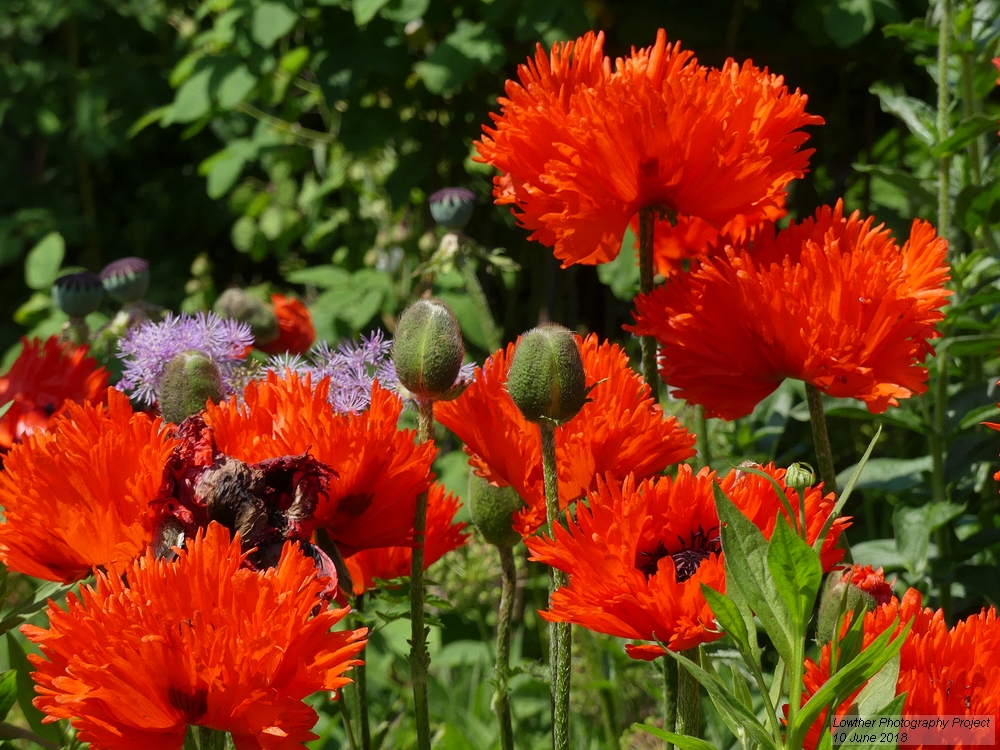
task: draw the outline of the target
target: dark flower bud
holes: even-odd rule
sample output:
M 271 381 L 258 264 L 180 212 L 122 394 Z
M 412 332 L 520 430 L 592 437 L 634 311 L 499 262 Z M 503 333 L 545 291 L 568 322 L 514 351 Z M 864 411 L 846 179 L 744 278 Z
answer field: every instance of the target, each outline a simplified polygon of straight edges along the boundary
M 435 222 L 446 228 L 455 230 L 464 228 L 470 220 L 475 203 L 475 195 L 470 189 L 459 187 L 448 187 L 433 193 L 429 198 L 429 205 L 431 214 Z
M 883 569 L 855 564 L 848 570 L 839 575 L 836 570 L 831 574 L 824 587 L 821 597 L 816 633 L 817 643 L 822 644 L 831 642 L 838 616 L 853 611 L 858 617 L 892 600 L 892 586 L 885 581 Z
M 160 382 L 159 399 L 160 409 L 164 419 L 178 425 L 186 418 L 203 410 L 208 400 L 216 402 L 222 399 L 224 393 L 221 375 L 218 367 L 210 357 L 200 351 L 190 350 L 177 355 L 167 363 Z
M 456 318 L 446 304 L 436 299 L 420 299 L 404 311 L 398 322 L 393 345 L 393 359 L 399 382 L 419 399 L 436 399 L 449 392 L 455 385 L 464 357 L 464 345 Z
M 499 487 L 470 471 L 469 480 L 469 508 L 472 521 L 479 530 L 486 541 L 498 547 L 512 547 L 521 539 L 520 534 L 513 529 L 513 514 L 526 505 L 513 487 Z
M 275 341 L 279 337 L 280 331 L 278 318 L 272 308 L 259 299 L 241 289 L 233 287 L 226 290 L 218 299 L 212 310 L 221 317 L 233 319 L 249 325 L 254 336 L 256 346 L 260 347 Z
M 576 416 L 587 401 L 586 377 L 577 342 L 571 331 L 559 325 L 548 324 L 532 329 L 523 335 L 514 353 L 508 375 L 507 388 L 514 402 L 527 420 L 535 423 L 546 421 L 562 424 Z
M 71 318 L 83 318 L 98 308 L 103 297 L 104 289 L 100 278 L 95 274 L 88 272 L 67 274 L 56 279 L 51 290 L 52 296 L 57 306 Z
M 136 257 L 126 257 L 114 261 L 107 265 L 101 272 L 100 276 L 105 290 L 113 299 L 121 304 L 131 304 L 140 301 L 148 290 L 150 281 L 149 264 L 146 260 Z

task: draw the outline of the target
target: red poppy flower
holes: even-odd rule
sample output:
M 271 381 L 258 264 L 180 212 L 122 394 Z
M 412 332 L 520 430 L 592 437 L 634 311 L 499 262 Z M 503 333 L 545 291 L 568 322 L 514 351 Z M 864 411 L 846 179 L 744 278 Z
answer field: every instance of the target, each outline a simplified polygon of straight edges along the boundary
M 413 431 L 399 431 L 396 426 L 403 406 L 401 398 L 374 383 L 370 408 L 359 413 L 343 414 L 334 412 L 328 400 L 329 379 L 323 379 L 314 388 L 308 376 L 303 378 L 290 371 L 282 379 L 270 371 L 265 381 L 252 381 L 244 390 L 242 404 L 235 397 L 221 404 L 209 404 L 204 413 L 205 422 L 213 429 L 217 448 L 222 453 L 249 463 L 307 453 L 336 472 L 318 503 L 313 519 L 327 531 L 345 556 L 364 549 L 410 544 L 417 496 L 429 488 L 433 475 L 430 468 L 436 453 L 433 443 L 415 444 Z
M 268 354 L 292 353 L 301 355 L 307 353 L 315 341 L 315 332 L 310 313 L 304 304 L 297 299 L 274 293 L 271 297 L 271 304 L 278 321 L 279 333 L 275 340 L 257 347 Z
M 928 341 L 939 335 L 935 326 L 944 317 L 940 310 L 950 292 L 944 288 L 949 270 L 945 260 L 947 245 L 927 222 L 914 220 L 908 241 L 899 248 L 887 229 L 872 226 L 873 219 L 861 220 L 858 212 L 845 219 L 841 201 L 834 208 L 822 207 L 816 215 L 775 235 L 773 229 L 756 232 L 751 253 L 745 243 L 726 249 L 726 257 L 709 257 L 694 273 L 662 285 L 636 300 L 634 334 L 655 336 L 660 344 L 660 373 L 689 403 L 702 404 L 710 415 L 733 419 L 746 415 L 787 376 L 800 379 L 833 396 L 862 399 L 874 414 L 926 388 L 927 370 L 918 364 L 932 349 Z
M 649 388 L 629 366 L 627 355 L 616 345 L 606 342 L 600 345 L 595 334 L 579 341 L 588 384 L 597 383 L 589 395 L 591 399 L 576 417 L 556 430 L 556 441 L 560 503 L 564 508 L 596 487 L 596 476 L 610 474 L 618 481 L 630 473 L 641 479 L 658 473 L 668 466 L 693 456 L 695 439 L 674 417 L 665 418 L 660 407 L 649 395 Z M 544 485 L 541 464 L 541 444 L 538 427 L 525 421 L 505 389 L 506 376 L 516 342 L 493 354 L 483 367 L 476 370 L 475 381 L 456 401 L 438 403 L 435 412 L 437 419 L 462 439 L 475 472 L 500 486 L 513 486 L 528 505 L 515 518 L 515 527 L 524 535 L 532 533 L 545 522 Z
M 424 569 L 428 568 L 447 553 L 463 545 L 469 535 L 464 532 L 467 523 L 454 523 L 454 517 L 460 504 L 458 498 L 445 492 L 443 485 L 434 483 L 429 490 L 425 532 Z M 412 547 L 399 546 L 365 550 L 348 557 L 345 562 L 351 575 L 354 595 L 358 596 L 376 587 L 376 579 L 385 581 L 411 575 Z
M 520 82 L 508 81 L 494 128 L 484 127 L 484 139 L 476 145 L 481 158 L 502 172 L 494 181 L 496 203 L 513 205 L 519 223 L 533 232 L 530 238 L 552 247 L 563 265 L 604 263 L 618 255 L 625 227 L 641 208 L 658 205 L 675 214 L 700 218 L 719 231 L 738 234 L 748 227 L 781 214 L 785 185 L 804 174 L 812 150 L 799 150 L 808 137 L 800 128 L 824 121 L 805 113 L 806 96 L 788 92 L 780 76 L 728 59 L 721 70 L 703 67 L 676 43 L 669 46 L 662 28 L 653 47 L 636 50 L 613 65 L 603 54 L 603 34 L 589 33 L 578 40 L 554 45 L 549 58 L 541 47 L 518 71 Z
M 588 504 L 577 504 L 575 523 L 555 526 L 555 538 L 531 537 L 525 540 L 535 559 L 568 573 L 568 583 L 551 596 L 549 609 L 540 613 L 546 620 L 575 623 L 592 630 L 619 637 L 664 643 L 677 652 L 720 638 L 710 608 L 701 591 L 700 583 L 725 592 L 725 571 L 712 485 L 718 480 L 715 473 L 703 468 L 696 476 L 687 464 L 679 466 L 676 478 L 661 477 L 638 484 L 629 476 L 620 487 L 614 480 L 600 481 Z M 762 477 L 735 470 L 719 482 L 735 505 L 770 539 L 779 513 L 786 514 L 771 483 Z M 807 539 L 813 544 L 833 509 L 834 496 L 815 486 L 806 490 Z M 834 547 L 847 519 L 836 519 L 823 545 L 823 567 L 830 570 L 844 553 Z M 631 657 L 651 660 L 665 653 L 658 644 L 626 645 Z M 771 466 L 761 467 L 782 485 L 793 510 L 799 507 L 799 495 L 784 484 L 784 471 Z
M 48 606 L 49 629 L 23 625 L 23 633 L 39 646 L 44 656 L 31 655 L 38 696 L 33 703 L 53 720 L 69 718 L 81 738 L 97 750 L 180 750 L 189 723 L 232 733 L 237 750 L 291 750 L 316 737 L 311 731 L 318 714 L 302 700 L 319 690 L 336 690 L 350 681 L 342 675 L 357 662 L 354 658 L 364 646 L 365 629 L 330 631 L 349 610 L 328 608 L 319 595 L 324 586 L 312 561 L 292 543 L 285 544 L 278 566 L 260 573 L 241 568 L 243 558 L 238 537 L 231 541 L 228 531 L 214 522 L 171 562 L 156 559 L 152 552 L 112 574 L 98 573 L 95 586 L 83 588 L 80 599 L 70 594 L 66 612 L 54 604 Z
M 8 449 L 25 435 L 48 428 L 54 418 L 64 413 L 68 403 L 95 403 L 103 399 L 108 383 L 109 373 L 88 355 L 89 347 L 60 342 L 55 335 L 43 342 L 39 339 L 22 339 L 22 351 L 6 375 L 0 377 L 0 407 L 12 401 L 14 402 L 0 419 L 0 451 Z
M 127 396 L 113 389 L 107 389 L 108 406 L 68 403 L 65 414 L 55 419 L 47 432 L 30 434 L 6 454 L 0 477 L 0 503 L 7 523 L 0 524 L 0 558 L 10 569 L 48 580 L 70 582 L 88 576 L 92 567 L 124 562 L 137 557 L 152 539 L 154 522 L 149 504 L 160 492 L 164 467 L 175 443 L 164 430 L 161 420 L 133 412 Z

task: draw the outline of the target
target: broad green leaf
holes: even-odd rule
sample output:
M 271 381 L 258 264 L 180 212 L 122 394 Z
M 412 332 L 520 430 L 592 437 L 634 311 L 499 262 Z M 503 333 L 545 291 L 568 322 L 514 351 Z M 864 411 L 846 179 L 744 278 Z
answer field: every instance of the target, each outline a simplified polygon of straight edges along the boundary
M 611 289 L 612 293 L 620 300 L 631 302 L 639 292 L 639 269 L 635 247 L 636 238 L 630 227 L 625 230 L 621 251 L 612 261 L 597 265 L 597 273 L 600 281 Z
M 137 135 L 148 126 L 161 121 L 172 109 L 171 105 L 165 105 L 149 111 L 132 124 L 126 134 L 126 138 L 130 140 Z
M 906 193 L 910 199 L 928 207 L 935 205 L 936 197 L 932 191 L 918 178 L 909 173 L 898 169 L 893 169 L 882 165 L 856 164 L 852 165 L 856 171 L 876 176 Z
M 923 484 L 923 473 L 931 470 L 931 456 L 923 456 L 919 458 L 907 459 L 879 458 L 870 460 L 861 472 L 855 486 L 859 489 L 876 489 L 888 492 L 897 492 L 919 486 Z M 840 472 L 837 477 L 838 485 L 846 483 L 859 466 L 855 465 Z
M 39 291 L 47 291 L 58 276 L 65 254 L 65 242 L 60 232 L 50 232 L 37 243 L 29 252 L 25 260 L 25 283 L 31 289 Z
M 0 721 L 4 720 L 11 709 L 17 701 L 17 671 L 12 669 L 4 673 L 0 678 Z
M 793 637 L 804 637 L 806 627 L 822 581 L 823 571 L 819 555 L 797 534 L 793 531 L 785 519 L 779 516 L 768 547 L 767 562 L 778 591 L 784 601 L 794 624 Z
M 767 565 L 767 554 L 768 544 L 760 530 L 732 503 L 718 484 L 713 483 L 716 505 L 721 524 L 720 535 L 726 562 L 727 587 L 737 588 L 752 611 L 759 617 L 779 654 L 788 663 L 792 657 L 792 633 L 788 613 L 778 592 Z
M 320 289 L 331 289 L 338 288 L 349 283 L 351 276 L 349 272 L 339 267 L 330 265 L 322 265 L 288 272 L 285 276 L 286 281 L 295 284 L 313 285 Z
M 243 102 L 253 89 L 257 82 L 257 77 L 253 75 L 245 64 L 241 64 L 226 74 L 215 89 L 215 93 L 219 106 L 225 109 L 233 109 Z
M 208 173 L 206 190 L 210 198 L 217 199 L 228 193 L 241 174 L 245 164 L 245 160 L 239 157 L 233 157 L 224 160 L 216 161 Z
M 3 404 L 0 404 L 0 420 L 14 404 L 14 400 L 10 400 Z
M 931 156 L 938 158 L 958 152 L 981 134 L 998 131 L 998 122 L 996 117 L 978 113 L 965 118 L 956 126 L 950 135 L 931 149 Z
M 913 573 L 919 575 L 925 572 L 929 554 L 930 537 L 934 531 L 963 513 L 966 505 L 958 505 L 946 502 L 932 503 L 917 507 L 897 506 L 893 514 L 893 521 L 897 550 L 909 570 Z
M 426 59 L 415 64 L 414 69 L 424 81 L 425 86 L 431 93 L 440 94 L 455 88 L 468 80 L 478 65 L 494 71 L 502 64 L 505 56 L 505 50 L 502 40 L 484 23 L 475 23 L 463 18 L 457 23 L 455 31 L 443 40 Z
M 352 6 L 356 25 L 360 26 L 367 25 L 390 0 L 354 0 Z
M 720 626 L 733 637 L 744 653 L 749 653 L 749 638 L 747 626 L 737 605 L 725 595 L 702 583 L 701 590 L 713 613 Z
M 297 74 L 302 67 L 308 61 L 310 54 L 309 48 L 305 46 L 299 46 L 284 54 L 279 62 L 279 68 L 283 71 L 291 75 Z
M 256 42 L 266 49 L 270 49 L 276 41 L 291 31 L 297 21 L 298 15 L 282 2 L 272 1 L 262 3 L 255 8 L 252 16 L 251 35 Z
M 0 633 L 4 633 L 21 624 L 46 605 L 49 599 L 59 601 L 72 589 L 74 584 L 65 585 L 59 582 L 43 582 L 32 595 L 9 611 L 2 613 L 2 620 L 0 620 Z
M 212 68 L 203 68 L 185 81 L 177 91 L 169 117 L 172 122 L 187 123 L 197 120 L 210 111 L 211 104 L 209 90 L 212 72 Z
M 897 742 L 878 742 L 882 737 L 878 735 L 875 743 L 855 742 L 853 738 L 863 732 L 867 735 L 872 734 L 862 729 L 852 729 L 847 734 L 847 741 L 846 746 L 853 750 L 895 750 Z M 886 705 L 876 712 L 864 714 L 870 718 L 874 718 L 886 716 L 902 716 L 906 693 L 895 697 Z M 832 737 L 833 732 L 828 735 Z
M 844 48 L 854 45 L 870 33 L 875 23 L 875 17 L 872 0 L 835 0 L 827 6 L 824 15 L 824 29 L 837 46 Z
M 869 91 L 879 97 L 882 110 L 887 113 L 895 115 L 900 118 L 911 132 L 928 147 L 933 147 L 938 139 L 936 127 L 936 113 L 926 102 L 907 96 L 901 87 L 894 89 L 883 83 L 875 83 Z
M 637 724 L 632 727 L 646 732 L 675 745 L 682 750 L 716 750 L 711 744 L 699 739 L 673 733 L 645 724 Z
M 390 0 L 390 2 L 382 8 L 381 15 L 389 20 L 399 23 L 405 24 L 410 22 L 425 15 L 430 5 L 430 0 Z
M 875 567 L 882 567 L 887 570 L 905 568 L 905 562 L 897 550 L 895 538 L 870 540 L 851 545 L 851 551 L 854 562 L 860 565 L 871 565 Z
M 44 714 L 31 703 L 35 696 L 34 684 L 30 675 L 34 669 L 28 660 L 23 648 L 16 638 L 8 632 L 6 636 L 11 667 L 16 671 L 17 697 L 22 713 L 33 731 L 40 736 L 54 742 L 61 742 L 61 732 L 59 724 L 42 724 Z
M 939 33 L 936 28 L 932 29 L 927 28 L 924 17 L 918 17 L 905 24 L 901 23 L 888 24 L 882 27 L 882 33 L 886 38 L 897 37 L 930 45 L 937 45 L 939 40 Z
M 886 706 L 895 698 L 899 673 L 900 659 L 898 653 L 873 677 L 869 681 L 861 691 L 853 703 L 858 715 L 867 716 L 874 714 Z

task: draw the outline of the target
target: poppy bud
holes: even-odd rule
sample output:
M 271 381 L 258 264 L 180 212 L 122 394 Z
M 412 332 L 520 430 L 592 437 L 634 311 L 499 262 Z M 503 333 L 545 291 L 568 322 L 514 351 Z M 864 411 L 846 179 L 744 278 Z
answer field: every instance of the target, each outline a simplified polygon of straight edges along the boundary
M 499 487 L 470 471 L 469 480 L 469 508 L 472 521 L 479 530 L 486 541 L 495 546 L 508 548 L 514 546 L 521 538 L 520 534 L 513 529 L 513 514 L 526 505 L 513 487 Z
M 525 418 L 532 422 L 548 421 L 563 424 L 577 415 L 587 401 L 586 376 L 577 342 L 571 331 L 559 325 L 545 324 L 529 331 L 523 335 L 514 353 L 508 374 L 507 389 L 513 400 Z
M 148 290 L 150 281 L 149 264 L 146 260 L 136 257 L 126 257 L 114 261 L 106 266 L 101 272 L 100 276 L 105 290 L 113 299 L 121 304 L 131 304 L 140 301 Z
M 836 625 L 838 614 L 854 611 L 858 617 L 891 600 L 892 592 L 891 585 L 884 580 L 883 568 L 874 569 L 870 566 L 861 566 L 856 564 L 837 578 L 838 574 L 835 570 L 822 592 L 816 631 L 817 643 L 823 644 L 831 641 Z M 847 590 L 845 601 L 845 587 Z
M 54 281 L 51 291 L 52 296 L 57 306 L 71 318 L 83 318 L 98 308 L 103 297 L 104 289 L 100 278 L 95 274 L 88 272 L 81 272 L 61 276 Z
M 203 410 L 207 401 L 220 401 L 223 396 L 223 388 L 220 370 L 212 359 L 200 351 L 190 350 L 177 355 L 167 363 L 160 382 L 159 399 L 160 409 L 164 419 L 178 425 L 186 418 Z
M 221 317 L 233 319 L 249 325 L 254 336 L 254 344 L 259 347 L 275 341 L 278 337 L 280 332 L 278 319 L 274 311 L 262 301 L 241 289 L 233 287 L 226 290 L 218 299 L 212 310 Z
M 419 399 L 436 399 L 450 391 L 454 386 L 464 358 L 464 345 L 457 321 L 449 307 L 437 299 L 421 299 L 406 309 L 398 321 L 393 347 L 393 360 L 399 382 Z
M 470 189 L 459 187 L 448 187 L 433 193 L 429 198 L 429 206 L 431 214 L 435 222 L 448 229 L 456 230 L 464 228 L 470 220 L 475 203 L 475 195 Z
M 804 463 L 794 463 L 786 469 L 785 480 L 786 485 L 800 493 L 807 487 L 812 486 L 816 481 L 816 477 L 811 465 Z

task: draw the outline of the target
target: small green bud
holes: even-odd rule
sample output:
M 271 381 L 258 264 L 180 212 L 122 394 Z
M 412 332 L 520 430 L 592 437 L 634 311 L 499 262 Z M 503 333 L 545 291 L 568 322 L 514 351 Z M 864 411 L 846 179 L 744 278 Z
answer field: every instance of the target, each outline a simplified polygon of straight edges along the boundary
M 513 487 L 498 487 L 471 471 L 469 477 L 469 508 L 472 521 L 479 530 L 486 541 L 498 547 L 512 547 L 521 539 L 520 534 L 513 529 L 513 515 L 526 505 Z
M 95 274 L 88 272 L 81 272 L 64 275 L 56 279 L 51 290 L 52 296 L 57 306 L 71 318 L 83 318 L 92 312 L 96 311 L 100 305 L 104 292 L 104 288 L 100 278 Z
M 265 345 L 276 340 L 280 333 L 279 324 L 276 316 L 272 309 L 259 299 L 241 289 L 233 287 L 226 290 L 218 299 L 213 308 L 214 312 L 221 317 L 230 318 L 249 325 L 254 336 L 256 346 Z
M 125 257 L 108 264 L 101 272 L 100 276 L 105 290 L 113 299 L 121 304 L 131 304 L 140 301 L 148 290 L 150 281 L 149 264 L 146 260 L 136 257 Z
M 446 304 L 436 299 L 420 299 L 404 311 L 398 322 L 393 345 L 393 360 L 400 383 L 418 398 L 435 400 L 451 391 L 455 385 L 464 357 L 464 346 L 457 320 Z
M 160 409 L 164 419 L 178 425 L 187 417 L 202 411 L 209 400 L 216 402 L 220 401 L 224 394 L 219 368 L 210 357 L 200 351 L 190 350 L 177 355 L 167 363 L 160 383 L 159 396 Z
M 575 417 L 587 401 L 589 390 L 586 385 L 586 377 L 578 345 L 572 332 L 560 325 L 546 324 L 529 331 L 523 335 L 514 353 L 508 375 L 507 388 L 514 402 L 527 420 L 537 423 L 545 420 L 561 424 Z
M 470 189 L 459 187 L 448 187 L 433 193 L 428 199 L 430 211 L 434 221 L 445 228 L 454 230 L 464 228 L 470 221 L 475 203 L 475 195 Z
M 821 593 L 819 612 L 817 620 L 816 637 L 817 643 L 821 645 L 831 641 L 837 622 L 838 615 L 853 611 L 859 617 L 891 599 L 891 586 L 885 582 L 882 570 L 873 571 L 870 567 L 864 568 L 856 565 L 845 571 L 835 571 L 828 576 Z
M 800 493 L 807 487 L 812 486 L 816 481 L 816 476 L 811 466 L 806 463 L 794 463 L 786 469 L 785 481 L 786 485 Z

